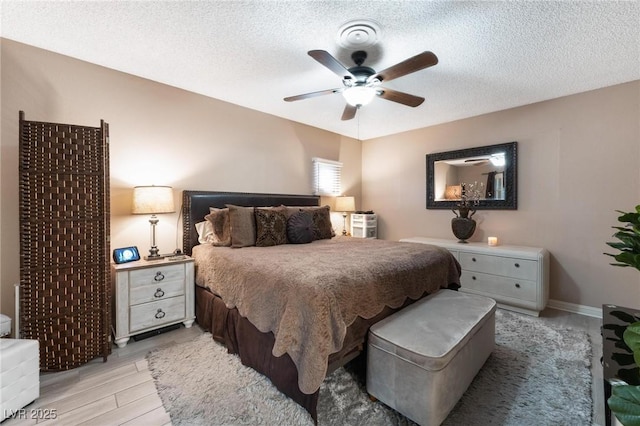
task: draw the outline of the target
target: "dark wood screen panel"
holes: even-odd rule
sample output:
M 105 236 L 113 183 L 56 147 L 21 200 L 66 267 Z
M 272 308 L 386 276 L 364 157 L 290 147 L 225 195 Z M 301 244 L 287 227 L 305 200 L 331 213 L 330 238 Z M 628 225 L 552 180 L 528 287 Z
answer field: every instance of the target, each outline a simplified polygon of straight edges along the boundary
M 42 371 L 55 371 L 75 368 L 99 356 L 106 358 L 110 351 L 110 254 L 108 124 L 102 121 L 99 128 L 24 120 L 24 113 L 20 112 L 19 172 L 20 176 L 20 334 L 22 338 L 37 339 L 40 343 L 40 367 Z

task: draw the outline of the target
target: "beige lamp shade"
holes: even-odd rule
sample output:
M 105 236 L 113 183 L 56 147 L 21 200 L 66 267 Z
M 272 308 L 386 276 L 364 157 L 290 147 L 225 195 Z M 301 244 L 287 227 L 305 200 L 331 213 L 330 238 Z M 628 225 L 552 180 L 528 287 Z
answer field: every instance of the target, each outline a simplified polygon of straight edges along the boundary
M 352 196 L 341 196 L 336 198 L 335 209 L 338 212 L 351 212 L 355 211 L 355 198 Z
M 175 212 L 175 208 L 172 188 L 168 186 L 135 186 L 133 193 L 133 203 L 132 214 L 152 214 L 171 213 Z

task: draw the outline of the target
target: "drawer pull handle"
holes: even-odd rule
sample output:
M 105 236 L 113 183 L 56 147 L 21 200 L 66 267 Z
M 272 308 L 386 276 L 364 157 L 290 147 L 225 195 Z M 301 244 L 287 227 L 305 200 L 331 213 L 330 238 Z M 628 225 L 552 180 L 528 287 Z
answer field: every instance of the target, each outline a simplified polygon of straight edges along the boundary
M 520 267 L 519 263 L 515 263 L 514 265 L 517 269 L 518 268 Z
M 516 283 L 515 286 L 516 288 L 520 288 L 521 287 L 519 283 Z
M 474 256 L 472 259 L 473 262 L 476 262 L 476 258 Z
M 159 298 L 163 297 L 165 293 L 161 288 L 158 288 L 154 295 L 154 297 Z
M 158 319 L 164 318 L 163 317 L 167 314 L 161 310 L 163 309 L 158 309 L 156 315 L 155 313 L 155 318 Z
M 157 282 L 161 281 L 166 277 L 161 273 L 163 272 L 156 272 L 154 279 Z

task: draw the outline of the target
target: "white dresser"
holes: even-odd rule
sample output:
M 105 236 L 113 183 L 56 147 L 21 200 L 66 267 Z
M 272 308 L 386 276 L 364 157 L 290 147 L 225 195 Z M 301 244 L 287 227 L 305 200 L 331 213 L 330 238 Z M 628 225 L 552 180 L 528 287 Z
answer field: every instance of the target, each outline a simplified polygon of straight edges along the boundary
M 456 258 L 462 267 L 461 284 L 461 291 L 484 295 L 495 299 L 501 307 L 512 310 L 537 316 L 546 306 L 549 296 L 549 256 L 546 249 L 530 247 L 501 245 L 495 246 L 489 246 L 485 243 L 472 242 L 465 244 L 459 243 L 454 240 L 438 239 L 422 237 L 411 237 L 399 241 L 436 245 L 448 249 Z
M 113 331 L 116 344 L 120 347 L 124 347 L 131 336 L 154 330 L 163 327 L 181 322 L 188 328 L 192 325 L 195 319 L 194 278 L 194 260 L 188 257 L 173 261 L 165 259 L 154 261 L 148 261 L 144 260 L 112 266 L 113 312 Z

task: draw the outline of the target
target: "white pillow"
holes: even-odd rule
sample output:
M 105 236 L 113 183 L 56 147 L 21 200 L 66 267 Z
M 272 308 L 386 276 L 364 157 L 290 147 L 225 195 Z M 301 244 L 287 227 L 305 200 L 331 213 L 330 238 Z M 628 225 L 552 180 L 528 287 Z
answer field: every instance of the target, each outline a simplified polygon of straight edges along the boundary
M 198 234 L 198 241 L 200 244 L 211 243 L 215 240 L 214 239 L 213 226 L 210 221 L 207 220 L 196 223 L 195 227 Z

